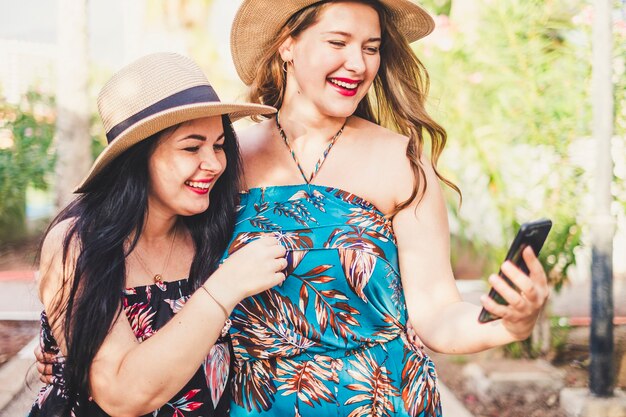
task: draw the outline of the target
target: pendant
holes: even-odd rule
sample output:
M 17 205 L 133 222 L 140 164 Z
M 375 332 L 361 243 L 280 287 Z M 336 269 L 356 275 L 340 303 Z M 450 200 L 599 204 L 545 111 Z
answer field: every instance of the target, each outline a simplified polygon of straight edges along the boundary
M 163 279 L 162 275 L 158 274 L 157 274 L 153 277 L 154 283 L 161 283 Z

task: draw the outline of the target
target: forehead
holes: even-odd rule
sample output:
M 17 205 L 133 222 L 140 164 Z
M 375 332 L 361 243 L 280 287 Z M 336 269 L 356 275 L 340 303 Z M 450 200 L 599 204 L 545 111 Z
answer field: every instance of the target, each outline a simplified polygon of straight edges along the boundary
M 176 141 L 189 136 L 195 135 L 204 137 L 208 140 L 216 140 L 224 132 L 222 120 L 221 116 L 213 116 L 204 118 L 189 120 L 191 121 L 184 122 L 176 126 L 163 131 L 159 141 L 159 145 L 166 143 L 169 144 L 174 144 Z
M 322 10 L 316 23 L 312 26 L 321 32 L 326 31 L 338 31 L 347 32 L 353 34 L 361 34 L 368 37 L 380 37 L 381 31 L 379 14 L 372 6 L 357 2 L 333 2 L 325 5 Z

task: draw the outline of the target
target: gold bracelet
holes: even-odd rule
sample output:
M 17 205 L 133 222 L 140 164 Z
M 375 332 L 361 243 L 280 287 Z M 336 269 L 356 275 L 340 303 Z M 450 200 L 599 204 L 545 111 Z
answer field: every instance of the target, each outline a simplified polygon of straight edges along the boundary
M 218 301 L 204 285 L 201 285 L 201 287 L 213 300 L 221 309 L 224 313 L 225 319 L 224 325 L 221 331 L 221 336 L 224 337 L 227 335 L 232 323 L 229 317 L 229 315 L 227 311 L 223 305 Z
M 229 315 L 227 311 L 223 305 L 214 297 L 204 285 L 201 285 L 201 287 L 213 300 L 221 309 L 223 312 L 226 320 L 227 319 L 229 318 Z

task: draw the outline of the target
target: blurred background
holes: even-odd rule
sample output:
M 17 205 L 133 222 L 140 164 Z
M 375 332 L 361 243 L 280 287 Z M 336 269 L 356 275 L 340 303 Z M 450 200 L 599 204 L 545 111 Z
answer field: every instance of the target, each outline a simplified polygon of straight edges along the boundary
M 597 207 L 594 197 L 598 143 L 593 134 L 592 33 L 594 9 L 592 0 L 422 0 L 422 4 L 436 17 L 436 32 L 413 45 L 431 75 L 430 112 L 448 131 L 448 144 L 439 163 L 441 171 L 463 190 L 463 205 L 455 194 L 449 193 L 453 267 L 462 292 L 470 301 L 486 290 L 484 279 L 499 266 L 520 223 L 547 216 L 555 224 L 541 256 L 555 294 L 533 337 L 489 356 L 545 361 L 562 373 L 561 386 L 586 387 L 589 358 L 591 239 Z M 0 0 L 0 272 L 0 292 L 10 296 L 0 316 L 0 364 L 12 358 L 36 333 L 38 302 L 20 298 L 36 298 L 34 279 L 36 248 L 44 227 L 57 210 L 71 199 L 71 191 L 106 142 L 95 106 L 96 93 L 113 72 L 143 54 L 158 51 L 173 51 L 188 55 L 200 63 L 223 100 L 242 99 L 245 90 L 232 65 L 229 47 L 229 27 L 240 0 L 20 0 Z M 613 83 L 614 115 L 611 145 L 610 215 L 614 222 L 612 271 L 615 308 L 615 384 L 626 388 L 625 332 L 626 312 L 626 1 L 614 0 L 611 14 L 613 39 L 610 76 Z M 476 415 L 490 415 L 490 398 L 471 392 L 461 374 L 470 358 L 443 358 L 440 371 L 455 375 L 444 381 Z M 527 409 L 519 412 L 525 416 L 561 416 L 558 401 L 544 395 L 520 403 L 540 402 L 546 414 Z

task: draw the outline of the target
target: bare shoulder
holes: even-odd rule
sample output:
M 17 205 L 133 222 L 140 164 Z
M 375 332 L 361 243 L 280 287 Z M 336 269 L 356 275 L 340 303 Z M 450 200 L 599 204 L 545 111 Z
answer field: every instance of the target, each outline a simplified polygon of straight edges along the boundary
M 238 132 L 239 143 L 243 165 L 244 177 L 243 185 L 245 189 L 255 185 L 260 181 L 272 182 L 271 170 L 276 167 L 273 163 L 276 156 L 277 149 L 274 134 L 275 134 L 273 122 L 269 119 L 248 127 L 240 132 Z
M 69 267 L 73 267 L 79 247 L 78 241 L 74 238 L 69 244 L 65 266 L 63 262 L 64 243 L 69 232 L 75 222 L 75 219 L 66 219 L 53 226 L 46 235 L 41 248 L 39 271 L 39 289 L 40 297 L 45 305 L 63 285 Z
M 248 126 L 243 129 L 237 131 L 238 140 L 241 153 L 244 160 L 248 159 L 253 155 L 263 150 L 267 146 L 268 138 L 270 136 L 271 120 L 263 120 L 265 121 Z
M 377 167 L 376 174 L 386 184 L 385 188 L 391 193 L 390 197 L 394 200 L 393 205 L 403 202 L 410 196 L 414 182 L 414 176 L 410 161 L 406 154 L 410 138 L 363 119 L 354 118 L 354 128 L 358 132 L 355 141 L 365 146 L 361 148 L 367 150 L 368 166 Z

